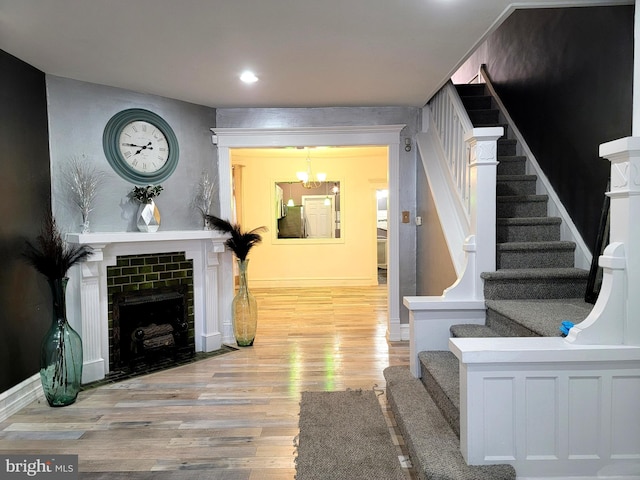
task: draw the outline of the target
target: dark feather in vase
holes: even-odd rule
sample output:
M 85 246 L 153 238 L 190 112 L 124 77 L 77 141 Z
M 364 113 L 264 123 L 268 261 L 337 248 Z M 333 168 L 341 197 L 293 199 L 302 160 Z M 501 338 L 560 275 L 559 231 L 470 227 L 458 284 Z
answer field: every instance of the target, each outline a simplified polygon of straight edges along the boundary
M 25 249 L 23 256 L 29 264 L 49 279 L 58 279 L 66 277 L 66 273 L 72 266 L 85 260 L 90 256 L 94 249 L 87 245 L 70 245 L 63 240 L 62 236 L 57 227 L 55 220 L 51 214 L 48 214 L 45 219 L 41 234 L 37 237 L 35 245 L 29 241 L 25 241 Z
M 258 233 L 267 231 L 266 227 L 262 226 L 246 232 L 242 232 L 240 225 L 236 224 L 234 225 L 227 221 L 211 215 L 206 215 L 206 217 L 214 229 L 224 233 L 230 233 L 231 237 L 226 240 L 225 244 L 235 255 L 241 261 L 245 261 L 252 247 L 258 244 L 262 241 L 262 236 Z

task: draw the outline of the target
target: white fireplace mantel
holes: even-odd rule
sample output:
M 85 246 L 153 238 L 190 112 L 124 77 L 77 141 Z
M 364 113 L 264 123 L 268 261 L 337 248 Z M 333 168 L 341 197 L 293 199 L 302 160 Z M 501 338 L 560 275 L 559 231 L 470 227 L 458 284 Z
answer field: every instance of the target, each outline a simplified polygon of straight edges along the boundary
M 223 342 L 234 342 L 231 321 L 231 304 L 233 296 L 233 273 L 230 253 L 224 256 L 226 236 L 215 231 L 203 230 L 187 231 L 162 231 L 153 233 L 133 232 L 115 232 L 73 233 L 67 234 L 67 242 L 90 245 L 94 251 L 87 261 L 74 268 L 70 275 L 67 304 L 69 321 L 83 338 L 83 384 L 104 378 L 109 371 L 108 311 L 107 267 L 116 265 L 117 257 L 124 255 L 139 255 L 170 252 L 185 252 L 186 258 L 193 261 L 195 350 L 207 352 L 221 348 Z

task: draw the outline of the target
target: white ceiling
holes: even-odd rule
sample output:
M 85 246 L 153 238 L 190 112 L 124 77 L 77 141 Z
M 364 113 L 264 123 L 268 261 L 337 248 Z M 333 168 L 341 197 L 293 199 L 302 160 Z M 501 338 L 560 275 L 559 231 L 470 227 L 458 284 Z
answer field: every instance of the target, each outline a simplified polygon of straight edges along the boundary
M 213 107 L 412 106 L 422 107 L 481 40 L 517 6 L 528 7 L 616 4 L 628 4 L 629 0 L 572 0 L 568 1 L 532 0 L 517 3 L 503 0 L 0 0 L 0 48 L 49 74 L 173 98 Z M 261 81 L 249 86 L 239 83 L 238 76 L 245 69 L 253 69 Z

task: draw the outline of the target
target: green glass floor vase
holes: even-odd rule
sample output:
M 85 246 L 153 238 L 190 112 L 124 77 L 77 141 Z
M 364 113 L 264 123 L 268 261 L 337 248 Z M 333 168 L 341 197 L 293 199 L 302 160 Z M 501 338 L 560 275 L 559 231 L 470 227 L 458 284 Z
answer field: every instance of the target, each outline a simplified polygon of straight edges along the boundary
M 83 359 L 82 341 L 80 335 L 68 324 L 66 310 L 66 289 L 68 278 L 60 278 L 49 281 L 53 299 L 53 308 L 52 323 L 43 340 L 41 351 L 40 374 L 43 390 L 48 403 L 53 407 L 67 406 L 75 402 L 81 386 Z

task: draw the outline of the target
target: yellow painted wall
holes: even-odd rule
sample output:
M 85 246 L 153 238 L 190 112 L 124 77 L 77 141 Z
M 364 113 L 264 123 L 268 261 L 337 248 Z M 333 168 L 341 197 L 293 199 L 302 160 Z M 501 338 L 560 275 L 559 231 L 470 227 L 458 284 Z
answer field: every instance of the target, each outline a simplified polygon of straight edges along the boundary
M 376 189 L 386 188 L 388 147 L 342 147 L 311 149 L 309 154 L 314 172 L 326 172 L 328 181 L 339 181 L 341 189 L 341 239 L 276 239 L 275 181 L 297 181 L 295 172 L 306 170 L 306 152 L 302 149 L 232 149 L 231 154 L 232 165 L 242 165 L 242 205 L 240 223 L 245 230 L 265 225 L 270 229 L 263 236 L 263 241 L 250 252 L 249 277 L 250 285 L 257 287 L 326 286 L 331 285 L 348 286 L 377 285 L 376 196 Z

